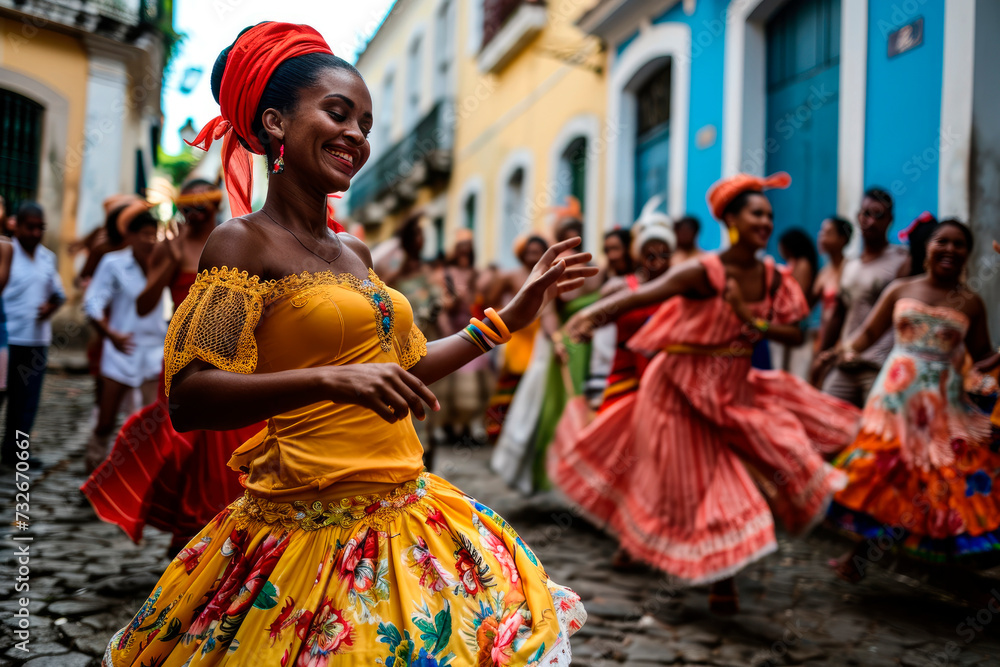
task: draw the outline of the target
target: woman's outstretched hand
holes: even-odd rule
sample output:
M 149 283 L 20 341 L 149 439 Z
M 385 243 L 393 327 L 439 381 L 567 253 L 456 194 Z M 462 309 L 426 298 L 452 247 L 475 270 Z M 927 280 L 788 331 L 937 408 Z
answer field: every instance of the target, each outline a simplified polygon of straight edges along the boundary
M 511 332 L 524 328 L 536 318 L 544 305 L 560 294 L 582 287 L 585 279 L 598 273 L 598 267 L 586 265 L 592 258 L 591 253 L 577 253 L 560 258 L 561 254 L 579 245 L 581 241 L 579 236 L 550 246 L 537 263 L 522 287 L 500 314 L 508 328 Z
M 372 410 L 390 424 L 405 418 L 411 412 L 416 419 L 423 420 L 426 416 L 426 406 L 435 411 L 440 410 L 440 404 L 429 388 L 420 380 L 397 364 L 391 363 L 361 363 L 336 366 L 325 366 L 321 368 L 325 398 L 334 402 L 355 404 Z

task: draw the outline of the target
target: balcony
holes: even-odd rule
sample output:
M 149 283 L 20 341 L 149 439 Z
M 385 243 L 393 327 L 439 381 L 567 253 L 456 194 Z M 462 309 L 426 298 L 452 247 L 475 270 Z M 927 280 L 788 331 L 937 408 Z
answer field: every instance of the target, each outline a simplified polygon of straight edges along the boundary
M 0 9 L 9 9 L 88 33 L 95 33 L 113 40 L 131 44 L 146 32 L 154 31 L 163 18 L 169 17 L 169 3 L 162 0 L 0 0 Z
M 443 180 L 452 170 L 452 146 L 454 127 L 451 101 L 439 101 L 418 123 L 413 130 L 381 156 L 375 163 L 365 167 L 359 176 L 354 179 L 349 190 L 349 204 L 351 217 L 366 224 L 378 222 L 387 214 L 414 201 L 419 187 Z
M 483 10 L 484 16 L 482 45 L 478 59 L 478 66 L 482 73 L 497 73 L 518 55 L 544 28 L 547 21 L 546 8 L 544 0 L 485 0 Z

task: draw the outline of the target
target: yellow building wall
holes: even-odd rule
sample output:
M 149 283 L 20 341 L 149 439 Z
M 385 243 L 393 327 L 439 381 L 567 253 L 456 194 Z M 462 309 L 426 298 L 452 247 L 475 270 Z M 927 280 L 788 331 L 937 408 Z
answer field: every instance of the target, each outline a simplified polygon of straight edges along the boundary
M 416 69 L 420 76 L 421 102 L 415 115 L 417 119 L 423 118 L 433 107 L 436 101 L 434 91 L 435 19 L 439 4 L 438 0 L 400 0 L 392 9 L 375 37 L 359 58 L 357 66 L 369 87 L 373 100 L 374 129 L 371 136 L 372 152 L 367 168 L 373 167 L 382 154 L 404 138 L 409 131 L 405 106 L 410 72 L 409 51 L 413 37 L 420 31 L 423 36 L 423 65 Z M 391 237 L 398 227 L 412 212 L 427 206 L 440 193 L 440 189 L 425 186 L 418 189 L 416 200 L 404 209 L 389 214 L 376 226 L 368 226 L 366 230 L 366 243 L 374 245 Z M 382 99 L 384 78 L 390 70 L 394 72 L 394 98 L 390 101 Z M 391 112 L 393 120 L 391 135 L 385 136 L 380 132 L 386 112 Z M 391 103 L 393 107 L 391 111 L 386 106 Z
M 555 166 L 552 155 L 557 137 L 569 120 L 582 115 L 596 116 L 601 133 L 605 130 L 606 84 L 603 74 L 577 65 L 572 65 L 552 55 L 551 51 L 568 52 L 588 48 L 585 36 L 572 24 L 585 9 L 577 0 L 556 0 L 548 4 L 548 26 L 497 75 L 483 74 L 479 71 L 475 55 L 469 56 L 470 3 L 461 3 L 457 22 L 459 36 L 457 51 L 459 55 L 458 92 L 456 99 L 457 127 L 455 142 L 455 165 L 449 190 L 448 237 L 452 238 L 464 215 L 464 187 L 470 180 L 479 177 L 483 184 L 480 220 L 476 222 L 481 262 L 489 262 L 497 256 L 496 242 L 499 237 L 500 172 L 510 154 L 518 149 L 530 151 L 533 159 L 529 206 L 533 230 L 548 232 L 551 206 L 563 203 L 553 200 Z M 592 222 L 584 243 L 589 251 L 599 250 L 599 239 L 605 223 L 600 214 L 603 209 L 603 189 L 598 187 L 589 203 L 587 213 Z M 597 141 L 588 146 L 587 170 L 597 170 L 597 183 L 603 183 L 606 157 Z M 598 63 L 603 59 L 596 56 L 588 59 L 588 63 Z
M 61 185 L 62 201 L 58 231 L 54 236 L 51 229 L 44 242 L 59 252 L 59 268 L 65 287 L 71 288 L 74 271 L 66 250 L 70 242 L 75 239 L 77 226 L 76 215 L 83 150 L 88 72 L 88 59 L 85 49 L 78 39 L 64 34 L 5 19 L 0 19 L 0 67 L 19 73 L 43 83 L 63 96 L 68 104 L 67 134 L 64 166 L 58 171 L 63 178 Z M 50 220 L 53 212 L 49 211 Z

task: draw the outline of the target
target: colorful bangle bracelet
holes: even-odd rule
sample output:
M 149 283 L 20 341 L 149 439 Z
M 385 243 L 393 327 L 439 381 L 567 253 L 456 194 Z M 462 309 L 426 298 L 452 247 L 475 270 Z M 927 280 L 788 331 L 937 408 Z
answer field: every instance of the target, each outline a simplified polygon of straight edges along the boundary
M 485 324 L 480 319 L 473 317 L 470 321 L 470 326 L 473 326 L 480 330 L 483 334 L 495 344 L 503 344 L 509 341 L 512 336 L 505 324 L 493 308 L 489 308 L 484 311 L 486 316 L 497 330 L 495 331 Z
M 482 352 L 487 353 L 496 346 L 479 328 L 471 324 L 462 331 L 470 338 L 471 342 L 481 349 Z

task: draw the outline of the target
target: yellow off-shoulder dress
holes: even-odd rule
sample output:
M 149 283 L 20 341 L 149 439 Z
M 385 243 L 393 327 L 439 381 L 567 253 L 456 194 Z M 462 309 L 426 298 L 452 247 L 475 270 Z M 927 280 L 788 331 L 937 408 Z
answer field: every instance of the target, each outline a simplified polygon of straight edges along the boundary
M 269 666 L 319 667 L 349 665 L 404 667 L 570 665 L 569 637 L 587 617 L 576 594 L 550 581 L 533 553 L 498 514 L 422 468 L 422 448 L 409 418 L 391 425 L 360 405 L 320 402 L 269 418 L 266 428 L 238 449 L 229 464 L 244 473 L 245 495 L 221 513 L 174 558 L 133 620 L 113 636 L 104 658 L 105 667 Z M 269 282 L 226 267 L 202 273 L 170 323 L 165 354 L 167 392 L 174 374 L 195 358 L 224 370 L 249 374 L 328 365 L 393 362 L 409 368 L 426 353 L 426 339 L 412 323 L 412 310 L 403 295 L 386 287 L 372 271 L 365 280 L 350 274 L 304 273 Z

